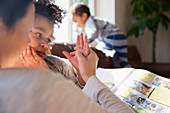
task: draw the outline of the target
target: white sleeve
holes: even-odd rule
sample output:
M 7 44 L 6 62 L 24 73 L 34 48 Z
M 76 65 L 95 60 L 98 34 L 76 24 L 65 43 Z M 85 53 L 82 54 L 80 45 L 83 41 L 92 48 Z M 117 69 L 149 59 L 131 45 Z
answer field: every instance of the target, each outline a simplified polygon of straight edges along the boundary
M 133 110 L 125 103 L 116 96 L 109 88 L 99 81 L 97 77 L 95 76 L 91 76 L 93 77 L 90 77 L 85 86 L 83 89 L 83 91 L 86 95 L 90 97 L 97 102 L 102 106 L 109 109 L 110 110 L 117 113 L 133 113 Z

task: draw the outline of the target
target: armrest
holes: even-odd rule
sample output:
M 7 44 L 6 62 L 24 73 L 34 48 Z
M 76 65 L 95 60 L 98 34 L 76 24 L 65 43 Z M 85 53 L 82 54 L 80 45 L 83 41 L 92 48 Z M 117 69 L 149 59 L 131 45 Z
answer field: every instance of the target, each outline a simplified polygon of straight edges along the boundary
M 167 78 L 170 78 L 170 63 L 151 63 L 145 62 L 143 63 L 144 65 L 144 69 L 145 69 L 159 75 Z
M 58 56 L 62 58 L 67 58 L 61 53 L 64 51 L 66 51 L 70 53 L 70 52 L 74 51 L 74 49 L 75 45 L 73 44 L 67 44 L 61 43 L 57 43 L 53 45 L 51 50 L 51 54 L 54 55 Z
M 51 54 L 54 55 L 58 56 L 62 58 L 67 58 L 61 53 L 64 51 L 66 51 L 70 53 L 70 52 L 74 51 L 75 44 L 69 44 L 57 43 L 53 45 L 51 50 Z M 103 52 L 95 48 L 92 48 L 95 53 L 96 51 L 96 53 L 99 58 L 99 60 L 98 67 L 107 68 L 112 68 L 114 67 L 112 61 L 112 59 L 111 58 L 106 56 Z

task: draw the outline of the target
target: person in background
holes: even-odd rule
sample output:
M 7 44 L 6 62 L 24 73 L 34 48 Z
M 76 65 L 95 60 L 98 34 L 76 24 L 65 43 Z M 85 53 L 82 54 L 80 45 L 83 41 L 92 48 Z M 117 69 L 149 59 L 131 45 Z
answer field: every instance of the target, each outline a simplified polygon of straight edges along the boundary
M 28 33 L 32 30 L 34 24 L 34 20 L 35 8 L 32 0 L 0 0 L 0 64 L 0 112 L 3 113 L 67 113 L 126 113 L 133 113 L 133 111 L 123 102 L 110 91 L 110 89 L 100 82 L 95 76 L 98 59 L 97 55 L 88 47 L 85 40 L 85 44 L 84 46 L 81 40 L 77 47 L 76 52 L 69 54 L 69 60 L 73 63 L 79 67 L 80 74 L 82 78 L 86 83 L 85 87 L 83 88 L 83 92 L 72 83 L 59 74 L 54 73 L 50 70 L 35 68 L 14 68 L 17 60 L 20 55 L 30 42 L 28 37 Z M 85 56 L 82 51 L 86 51 L 89 50 L 89 54 Z M 94 98 L 98 103 L 97 103 L 88 97 Z
M 112 60 L 115 67 L 130 67 L 129 63 L 128 65 L 127 52 L 127 41 L 126 37 L 119 29 L 119 28 L 114 25 L 103 19 L 92 16 L 91 15 L 90 10 L 87 5 L 86 5 L 83 3 L 76 3 L 78 4 L 74 4 L 70 9 L 71 14 L 71 18 L 73 22 L 77 23 L 77 26 L 83 29 L 85 29 L 88 39 L 88 41 L 91 47 L 94 47 L 102 51 L 112 57 Z M 115 58 L 116 54 L 118 57 L 118 59 Z

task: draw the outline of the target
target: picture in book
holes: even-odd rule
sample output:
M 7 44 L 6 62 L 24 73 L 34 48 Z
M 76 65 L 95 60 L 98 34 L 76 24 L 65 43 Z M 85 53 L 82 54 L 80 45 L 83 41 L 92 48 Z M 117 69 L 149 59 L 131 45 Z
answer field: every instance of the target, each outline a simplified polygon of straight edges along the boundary
M 115 77 L 110 77 L 113 76 L 121 76 L 121 81 L 118 82 L 120 83 L 115 82 L 112 80 L 113 87 L 111 87 L 111 90 L 124 101 L 139 112 L 142 113 L 170 113 L 170 80 L 166 78 L 164 78 L 160 76 L 145 70 L 141 69 L 133 69 L 130 71 L 119 69 L 120 72 L 119 73 L 115 74 L 109 74 L 110 78 L 117 78 Z M 113 68 L 112 71 L 112 72 L 116 72 Z M 99 80 L 102 80 L 100 76 L 99 75 Z M 127 71 L 127 75 L 126 72 L 121 72 L 122 71 Z M 107 81 L 106 81 L 102 83 L 107 83 Z M 105 71 L 105 70 L 106 69 L 102 70 Z M 122 74 L 124 75 L 119 75 Z M 117 71 L 118 72 L 118 68 Z

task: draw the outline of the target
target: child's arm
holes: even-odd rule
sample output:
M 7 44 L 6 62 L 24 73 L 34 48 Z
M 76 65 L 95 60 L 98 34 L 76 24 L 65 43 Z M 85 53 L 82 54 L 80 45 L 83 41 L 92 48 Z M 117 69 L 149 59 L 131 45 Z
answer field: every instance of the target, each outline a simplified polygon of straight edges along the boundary
M 89 46 L 87 41 L 87 37 L 86 35 L 83 41 L 83 34 L 82 32 L 79 36 L 78 34 L 77 40 L 77 44 L 75 48 L 76 52 L 77 51 L 79 50 L 83 55 L 83 56 L 87 57 L 89 54 Z M 77 71 L 78 79 L 79 83 L 83 86 L 85 85 L 85 83 L 80 74 L 79 69 L 77 58 L 75 55 L 75 51 L 69 54 L 69 53 L 64 51 L 63 53 L 67 58 L 73 66 Z

